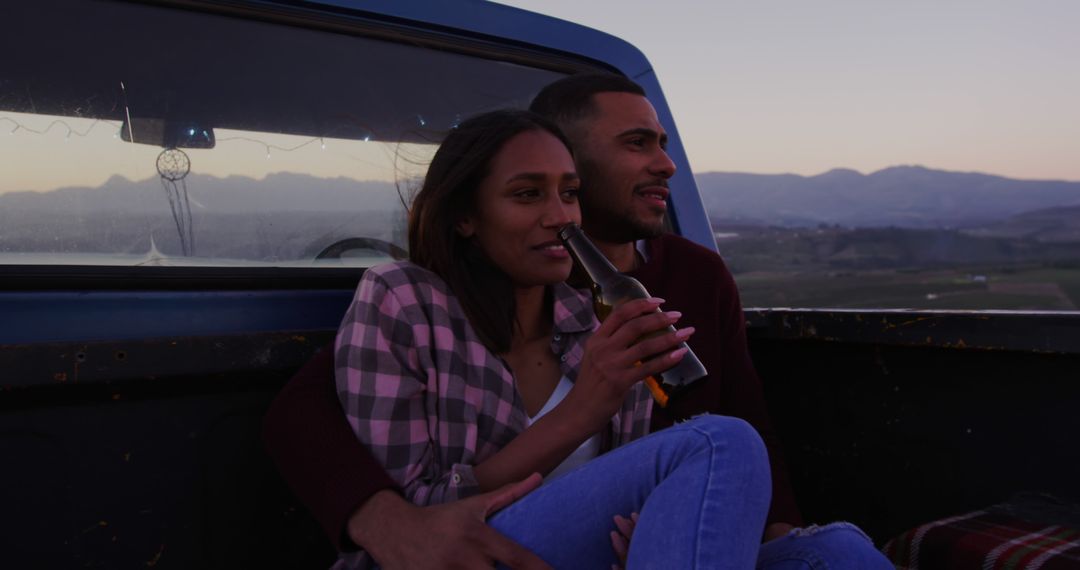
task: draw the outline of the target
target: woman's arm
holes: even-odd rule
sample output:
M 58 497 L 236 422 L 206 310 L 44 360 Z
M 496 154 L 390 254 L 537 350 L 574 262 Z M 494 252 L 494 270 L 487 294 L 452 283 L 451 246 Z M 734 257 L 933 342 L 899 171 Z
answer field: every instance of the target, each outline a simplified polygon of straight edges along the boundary
M 370 269 L 362 277 L 357 293 L 344 318 L 335 343 L 336 380 L 339 398 L 350 426 L 371 453 L 402 488 L 406 498 L 418 505 L 443 503 L 477 493 L 476 483 L 469 465 L 440 466 L 437 462 L 439 455 L 430 436 L 426 406 L 428 370 L 424 368 L 416 345 L 430 346 L 429 339 L 416 337 L 430 330 L 416 287 L 410 284 L 392 286 L 382 274 Z
M 539 476 L 502 489 L 441 506 L 418 507 L 405 500 L 397 491 L 398 487 L 352 431 L 341 411 L 334 383 L 333 343 L 327 344 L 290 381 L 274 401 L 264 421 L 263 434 L 268 450 L 291 487 L 322 525 L 340 552 L 364 548 L 382 567 L 444 569 L 473 567 L 496 560 L 512 568 L 539 570 L 549 568 L 537 556 L 484 524 L 487 517 L 538 486 Z M 425 549 L 416 549 L 415 536 L 425 536 Z
M 622 404 L 629 389 L 647 375 L 659 373 L 683 356 L 679 350 L 647 361 L 650 355 L 665 353 L 684 340 L 687 330 L 634 343 L 644 334 L 664 328 L 676 321 L 679 316 L 657 312 L 658 300 L 637 300 L 618 307 L 588 340 L 576 383 L 561 404 L 479 465 L 437 465 L 438 452 L 430 438 L 426 406 L 428 370 L 423 369 L 417 346 L 431 346 L 428 338 L 415 338 L 414 334 L 430 334 L 430 325 L 415 291 L 396 290 L 372 270 L 363 276 L 356 296 L 345 317 L 336 341 L 337 387 L 350 425 L 391 476 L 402 485 L 406 498 L 420 505 L 446 502 L 522 480 L 534 472 L 549 473 L 587 438 L 603 429 Z
M 692 334 L 692 328 L 635 343 L 644 334 L 667 327 L 677 321 L 679 315 L 656 312 L 661 300 L 641 299 L 621 305 L 602 323 L 585 344 L 585 351 L 575 384 L 564 400 L 499 451 L 473 469 L 480 490 L 490 490 L 523 478 L 534 472 L 549 473 L 589 437 L 603 429 L 622 405 L 630 388 L 645 378 L 669 368 L 683 356 L 684 351 L 667 352 Z M 647 360 L 649 356 L 657 354 L 662 356 Z

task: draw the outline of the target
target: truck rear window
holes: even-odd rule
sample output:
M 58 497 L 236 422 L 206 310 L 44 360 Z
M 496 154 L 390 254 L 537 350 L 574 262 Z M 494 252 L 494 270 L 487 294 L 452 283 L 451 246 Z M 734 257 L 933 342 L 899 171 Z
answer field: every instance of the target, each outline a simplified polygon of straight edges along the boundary
M 0 172 L 0 265 L 221 266 L 364 266 L 405 254 L 405 207 L 442 135 L 465 117 L 494 108 L 526 106 L 535 92 L 562 74 L 551 69 L 432 47 L 405 35 L 396 40 L 370 37 L 344 26 L 331 30 L 130 3 L 50 0 L 3 7 L 5 64 L 0 71 L 0 152 L 6 166 Z

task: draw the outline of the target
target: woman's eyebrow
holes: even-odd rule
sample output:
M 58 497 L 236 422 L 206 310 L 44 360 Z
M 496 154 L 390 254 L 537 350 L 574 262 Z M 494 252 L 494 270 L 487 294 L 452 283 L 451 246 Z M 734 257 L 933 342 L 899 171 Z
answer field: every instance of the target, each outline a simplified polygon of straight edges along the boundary
M 520 180 L 533 181 L 541 181 L 547 178 L 545 174 L 537 172 L 522 172 L 514 174 L 505 181 L 508 183 Z
M 507 183 L 522 180 L 537 182 L 542 182 L 549 176 L 545 173 L 533 172 L 523 172 L 521 173 L 516 173 L 506 180 Z M 561 180 L 575 180 L 579 178 L 578 173 L 571 171 L 561 175 Z

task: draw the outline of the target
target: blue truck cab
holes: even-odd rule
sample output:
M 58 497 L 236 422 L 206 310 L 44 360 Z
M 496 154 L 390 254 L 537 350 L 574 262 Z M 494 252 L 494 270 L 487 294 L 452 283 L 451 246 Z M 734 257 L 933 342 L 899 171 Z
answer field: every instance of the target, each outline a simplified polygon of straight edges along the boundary
M 586 71 L 620 72 L 643 86 L 669 136 L 668 152 L 677 166 L 670 199 L 672 230 L 713 250 L 717 245 L 668 105 L 649 61 L 632 44 L 575 24 L 484 1 L 393 0 L 41 0 L 0 6 L 4 62 L 0 67 L 0 494 L 0 561 L 11 568 L 282 568 L 324 566 L 334 559 L 329 542 L 285 486 L 262 448 L 259 425 L 270 402 L 290 376 L 333 336 L 364 267 L 404 255 L 406 205 L 441 137 L 465 117 L 496 108 L 525 107 L 541 87 L 565 75 Z M 750 308 L 750 346 L 787 451 L 799 502 L 808 521 L 854 520 L 880 542 L 917 523 L 991 502 L 1018 488 L 1068 492 L 1078 479 L 1076 446 L 1056 443 L 1077 433 L 1078 321 L 1075 315 L 836 311 Z

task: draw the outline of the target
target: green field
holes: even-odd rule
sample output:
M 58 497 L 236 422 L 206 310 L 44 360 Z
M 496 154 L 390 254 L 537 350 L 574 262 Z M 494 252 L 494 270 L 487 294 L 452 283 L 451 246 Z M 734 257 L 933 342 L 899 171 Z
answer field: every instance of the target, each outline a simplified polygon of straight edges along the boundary
M 745 307 L 886 308 L 978 310 L 1080 310 L 1080 243 L 1042 243 L 1032 241 L 975 238 L 951 231 L 925 231 L 890 228 L 879 230 L 743 228 L 737 238 L 718 241 L 719 249 L 733 271 Z
M 906 308 L 928 309 L 1077 310 L 1080 306 L 1080 269 L 1012 268 L 996 272 L 986 268 L 973 267 L 931 271 L 885 270 L 826 273 L 798 272 L 754 272 L 734 275 L 745 307 Z

